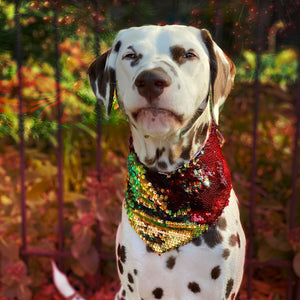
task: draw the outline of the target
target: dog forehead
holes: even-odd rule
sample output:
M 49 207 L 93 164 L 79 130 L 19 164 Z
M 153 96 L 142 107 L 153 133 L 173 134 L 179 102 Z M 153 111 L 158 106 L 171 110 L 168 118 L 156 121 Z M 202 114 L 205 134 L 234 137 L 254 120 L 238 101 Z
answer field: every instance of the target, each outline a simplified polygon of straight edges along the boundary
M 124 52 L 129 46 L 148 45 L 157 50 L 168 50 L 172 46 L 177 45 L 181 45 L 187 49 L 195 47 L 204 48 L 203 43 L 201 37 L 200 30 L 190 26 L 178 25 L 170 25 L 162 26 L 150 25 L 138 27 L 133 27 L 123 30 L 121 30 L 115 39 L 114 46 L 119 45 Z

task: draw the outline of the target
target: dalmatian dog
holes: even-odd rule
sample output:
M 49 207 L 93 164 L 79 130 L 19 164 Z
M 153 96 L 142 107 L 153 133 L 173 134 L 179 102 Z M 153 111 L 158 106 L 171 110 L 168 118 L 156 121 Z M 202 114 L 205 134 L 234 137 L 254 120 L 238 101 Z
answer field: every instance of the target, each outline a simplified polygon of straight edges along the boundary
M 128 119 L 132 135 L 132 148 L 141 166 L 153 174 L 170 174 L 183 166 L 187 165 L 206 144 L 212 127 L 218 126 L 219 108 L 223 104 L 231 89 L 235 73 L 235 68 L 232 62 L 216 44 L 207 30 L 181 25 L 159 26 L 149 25 L 126 29 L 119 32 L 110 50 L 97 58 L 89 68 L 88 73 L 93 91 L 97 99 L 103 102 L 109 115 L 116 92 L 119 106 Z M 121 287 L 114 300 L 146 300 L 155 299 L 178 300 L 209 300 L 236 299 L 243 275 L 245 251 L 245 237 L 240 221 L 237 197 L 231 188 L 228 196 L 228 200 L 219 217 L 202 234 L 188 242 L 160 253 L 151 247 L 134 228 L 138 221 L 131 223 L 126 204 L 122 210 L 122 219 L 117 232 L 116 245 L 116 258 Z M 172 239 L 165 243 L 172 244 Z

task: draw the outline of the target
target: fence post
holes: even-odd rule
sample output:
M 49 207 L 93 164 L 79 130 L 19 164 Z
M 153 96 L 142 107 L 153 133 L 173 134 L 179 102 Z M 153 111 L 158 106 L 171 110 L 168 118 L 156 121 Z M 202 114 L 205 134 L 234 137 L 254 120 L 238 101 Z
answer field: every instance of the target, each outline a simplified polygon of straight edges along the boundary
M 21 216 L 22 224 L 21 229 L 22 241 L 22 245 L 20 250 L 21 254 L 22 252 L 27 250 L 27 227 L 26 204 L 26 198 L 25 175 L 25 152 L 24 129 L 24 106 L 22 86 L 22 53 L 21 36 L 20 13 L 19 14 L 20 1 L 16 0 L 15 3 L 15 52 L 17 64 L 18 84 L 18 98 L 19 110 L 18 119 L 20 146 L 19 152 L 20 162 L 20 190 L 21 212 Z M 27 262 L 27 257 L 22 255 L 23 261 Z
M 59 47 L 60 35 L 58 25 L 58 1 L 53 2 L 54 16 L 54 24 L 55 46 L 55 68 L 56 90 L 57 116 L 58 127 L 57 134 L 58 149 L 57 150 L 57 161 L 58 183 L 57 193 L 58 209 L 58 240 L 59 262 L 59 266 L 62 270 L 63 266 L 63 259 L 62 255 L 64 248 L 64 221 L 63 217 L 64 207 L 63 203 L 64 201 L 64 185 L 63 162 L 63 133 L 62 120 L 63 110 L 61 100 L 61 91 L 60 82 L 61 78 L 60 57 L 60 51 Z
M 95 107 L 96 115 L 96 130 L 97 134 L 96 141 L 96 163 L 97 179 L 99 183 L 101 180 L 101 175 L 102 153 L 101 141 L 102 131 L 102 109 L 100 101 L 97 98 Z M 96 235 L 96 239 L 95 243 L 99 258 L 99 264 L 96 276 L 96 289 L 100 291 L 101 285 L 101 238 L 100 225 L 101 227 L 100 221 L 96 218 L 96 226 L 95 230 Z M 100 25 L 96 18 L 95 20 L 94 25 L 94 48 L 95 56 L 99 55 L 101 50 L 100 47 L 100 36 L 99 38 L 100 30 Z M 92 0 L 93 8 L 95 12 L 99 12 L 99 0 Z
M 299 168 L 299 158 L 298 160 L 299 152 L 300 128 L 300 51 L 298 51 L 298 78 L 297 89 L 295 97 L 296 97 L 295 111 L 296 121 L 295 125 L 294 146 L 293 152 L 292 175 L 292 193 L 290 201 L 289 220 L 289 227 L 290 233 L 296 227 L 297 207 L 297 183 Z M 292 267 L 289 272 L 288 294 L 289 298 L 287 299 L 292 299 L 293 289 L 293 284 L 295 280 L 295 276 Z M 295 293 L 298 297 L 297 299 L 300 299 L 300 279 L 299 276 L 296 280 Z
M 248 261 L 247 284 L 247 293 L 248 299 L 251 299 L 252 295 L 253 286 L 252 282 L 254 265 L 253 264 L 254 248 L 254 244 L 255 222 L 254 223 L 256 206 L 255 200 L 256 196 L 256 186 L 257 164 L 257 151 L 258 129 L 259 106 L 260 88 L 260 82 L 259 77 L 261 62 L 261 54 L 263 42 L 263 27 L 262 16 L 258 13 L 258 19 L 256 25 L 256 67 L 255 71 L 254 94 L 253 121 L 252 145 L 251 158 L 251 176 L 250 199 L 249 221 L 248 230 L 248 250 L 247 257 Z

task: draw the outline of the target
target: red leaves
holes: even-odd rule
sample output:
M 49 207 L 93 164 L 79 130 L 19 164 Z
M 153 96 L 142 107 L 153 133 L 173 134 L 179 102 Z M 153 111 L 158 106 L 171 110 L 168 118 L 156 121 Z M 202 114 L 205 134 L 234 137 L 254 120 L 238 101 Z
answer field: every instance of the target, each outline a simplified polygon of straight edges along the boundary
M 23 261 L 19 259 L 18 250 L 18 245 L 14 242 L 5 241 L 0 238 L 0 256 L 6 259 L 1 260 L 2 270 L 2 275 L 0 269 L 0 293 L 5 297 L 9 298 L 15 297 L 21 300 L 30 300 L 32 295 L 30 290 L 28 287 L 32 282 L 31 278 L 27 274 L 27 267 Z
M 99 292 L 95 293 L 89 300 L 111 300 L 115 299 L 115 295 L 118 291 L 120 287 L 120 285 L 117 281 L 110 278 L 108 278 L 102 277 L 101 283 L 102 282 L 101 288 Z
M 75 224 L 72 229 L 74 237 L 74 240 L 71 246 L 71 250 L 72 254 L 79 262 L 81 266 L 86 273 L 95 274 L 98 268 L 99 261 L 99 257 L 95 247 L 92 243 L 93 232 L 92 232 L 90 227 L 95 221 L 95 216 L 91 214 L 85 214 L 79 221 L 80 223 Z

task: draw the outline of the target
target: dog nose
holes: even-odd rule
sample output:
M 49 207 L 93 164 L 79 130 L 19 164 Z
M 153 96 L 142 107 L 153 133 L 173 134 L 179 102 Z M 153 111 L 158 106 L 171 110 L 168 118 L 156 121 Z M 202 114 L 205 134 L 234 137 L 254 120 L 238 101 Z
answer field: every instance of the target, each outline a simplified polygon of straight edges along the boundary
M 135 81 L 135 86 L 137 87 L 139 94 L 147 99 L 147 101 L 151 102 L 152 100 L 156 98 L 163 93 L 164 89 L 164 88 L 168 87 L 171 83 L 171 79 L 170 77 L 163 69 L 159 68 L 155 68 L 155 69 L 148 70 L 141 72 L 138 76 Z

